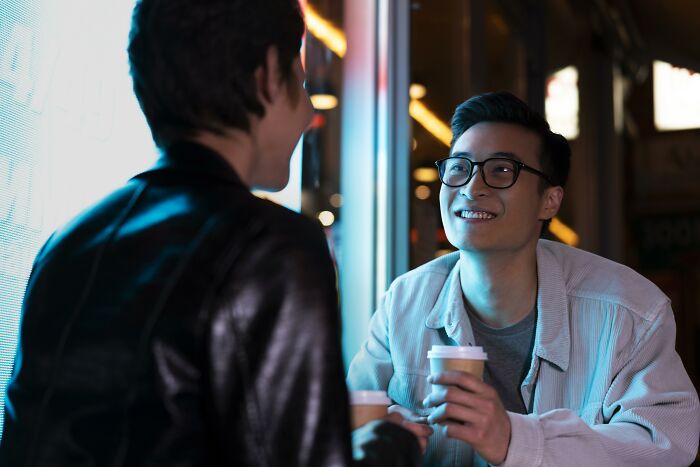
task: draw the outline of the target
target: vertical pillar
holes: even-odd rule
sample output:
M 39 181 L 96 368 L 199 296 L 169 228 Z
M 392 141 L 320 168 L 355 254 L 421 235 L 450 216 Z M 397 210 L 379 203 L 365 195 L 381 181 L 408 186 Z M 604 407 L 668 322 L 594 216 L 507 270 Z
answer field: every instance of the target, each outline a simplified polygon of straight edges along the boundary
M 402 0 L 379 0 L 378 43 L 378 72 L 377 89 L 378 95 L 377 126 L 377 269 L 376 292 L 379 298 L 395 278 L 409 269 L 410 154 L 410 118 L 408 113 L 409 95 L 409 64 L 410 24 L 409 2 Z
M 340 246 L 339 265 L 340 291 L 343 331 L 343 355 L 347 366 L 366 336 L 367 324 L 375 305 L 376 272 L 375 268 L 376 200 L 376 123 L 377 94 L 376 90 L 377 70 L 376 38 L 377 10 L 374 0 L 346 0 L 344 4 L 344 26 L 348 47 L 343 62 L 343 71 L 340 182 L 340 190 L 343 197 L 340 219 Z
M 343 349 L 346 366 L 366 338 L 369 319 L 379 299 L 394 278 L 409 270 L 409 228 L 410 124 L 408 112 L 410 3 L 402 0 L 346 0 L 345 5 L 345 26 L 348 48 L 344 61 L 341 149 L 341 191 L 344 201 L 341 213 L 340 278 L 341 306 L 343 317 Z
M 575 188 L 575 227 L 579 231 L 582 242 L 581 247 L 617 261 L 623 261 L 623 249 L 622 245 L 624 221 L 623 217 L 623 163 L 620 138 L 616 130 L 615 117 L 615 92 L 621 92 L 620 86 L 615 86 L 615 81 L 623 78 L 614 76 L 614 63 L 601 45 L 594 40 L 591 49 L 579 65 L 580 95 L 580 133 L 578 151 L 572 158 L 572 181 Z

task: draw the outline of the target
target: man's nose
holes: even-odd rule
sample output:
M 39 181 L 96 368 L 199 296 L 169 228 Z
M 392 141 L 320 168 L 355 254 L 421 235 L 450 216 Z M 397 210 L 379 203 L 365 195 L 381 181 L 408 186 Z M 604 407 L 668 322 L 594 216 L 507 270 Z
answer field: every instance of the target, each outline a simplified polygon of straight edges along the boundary
M 472 176 L 466 184 L 460 187 L 460 194 L 470 199 L 474 199 L 486 195 L 490 189 L 486 184 L 483 178 L 481 171 L 476 165 L 473 170 Z

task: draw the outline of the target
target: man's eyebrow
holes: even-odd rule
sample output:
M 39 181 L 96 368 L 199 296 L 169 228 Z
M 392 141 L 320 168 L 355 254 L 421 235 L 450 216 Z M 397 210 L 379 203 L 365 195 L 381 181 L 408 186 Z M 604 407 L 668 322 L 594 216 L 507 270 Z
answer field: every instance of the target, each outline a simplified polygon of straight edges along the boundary
M 520 158 L 515 154 L 510 152 L 496 152 L 490 154 L 489 157 L 499 157 L 511 159 L 521 162 L 522 162 Z
M 515 153 L 500 151 L 488 154 L 488 158 L 494 158 L 494 157 L 511 159 L 520 162 L 522 162 L 521 158 L 514 154 Z M 474 160 L 471 153 L 467 151 L 462 151 L 458 152 L 451 153 L 449 157 L 466 157 L 472 160 Z

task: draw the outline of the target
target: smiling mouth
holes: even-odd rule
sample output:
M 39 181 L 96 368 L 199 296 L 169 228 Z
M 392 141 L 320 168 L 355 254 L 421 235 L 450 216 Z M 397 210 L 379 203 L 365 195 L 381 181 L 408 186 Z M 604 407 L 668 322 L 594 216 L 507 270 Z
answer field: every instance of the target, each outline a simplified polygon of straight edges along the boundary
M 457 216 L 466 219 L 476 219 L 483 220 L 494 219 L 497 215 L 484 211 L 461 210 L 456 212 Z

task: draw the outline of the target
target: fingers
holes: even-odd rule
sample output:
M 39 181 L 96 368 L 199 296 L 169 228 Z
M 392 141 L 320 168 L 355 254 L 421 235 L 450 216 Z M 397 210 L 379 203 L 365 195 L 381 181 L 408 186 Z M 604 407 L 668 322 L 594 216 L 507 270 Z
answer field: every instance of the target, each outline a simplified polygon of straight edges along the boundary
M 419 437 L 424 437 L 426 438 L 433 434 L 433 428 L 425 424 L 415 423 L 409 421 L 405 421 L 400 425 L 407 429 Z
M 429 426 L 424 424 L 414 423 L 406 420 L 400 425 L 404 428 L 408 430 L 414 434 L 417 438 L 419 442 L 421 448 L 421 452 L 425 453 L 427 447 L 428 439 L 433 433 L 433 429 Z
M 432 392 L 422 401 L 424 407 L 427 408 L 436 407 L 442 404 L 447 403 L 459 404 L 459 405 L 472 408 L 478 407 L 481 396 L 464 390 L 460 388 L 452 386 L 442 387 L 434 388 Z
M 422 417 L 412 412 L 408 409 L 397 405 L 389 406 L 389 414 L 383 419 L 398 424 L 412 433 L 417 437 L 422 452 L 424 453 L 427 447 L 428 439 L 433 433 L 433 428 L 427 425 L 427 417 Z
M 427 423 L 427 417 L 419 415 L 404 407 L 397 404 L 388 407 L 388 413 L 398 413 L 405 419 L 412 422 L 417 423 Z
M 440 426 L 445 430 L 447 437 L 461 440 L 471 445 L 483 458 L 492 463 L 499 464 L 505 457 L 510 440 L 510 420 L 496 391 L 473 375 L 445 372 L 429 376 L 428 381 L 434 384 L 433 391 L 423 402 L 424 406 L 433 409 L 428 417 L 428 423 Z
M 451 403 L 443 403 L 434 408 L 434 409 L 428 417 L 428 423 L 433 424 L 443 424 L 451 422 L 457 422 L 468 425 L 482 425 L 487 423 L 492 412 L 484 410 L 476 410 L 470 407 L 466 407 L 459 404 Z
M 491 388 L 478 377 L 469 373 L 457 371 L 446 371 L 440 373 L 428 375 L 427 381 L 432 384 L 443 385 L 450 385 L 455 386 L 467 391 L 479 393 Z
M 396 424 L 401 425 L 403 424 L 404 420 L 403 416 L 400 413 L 396 412 L 392 412 L 394 413 L 390 413 L 382 419 Z

